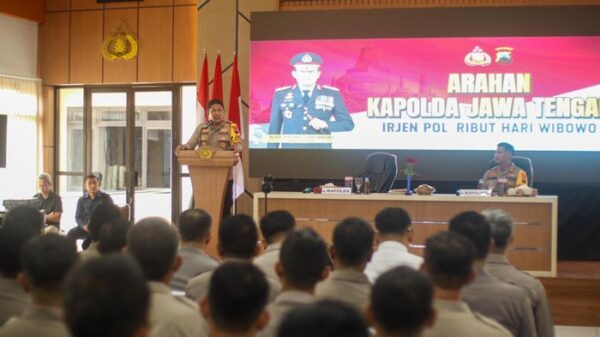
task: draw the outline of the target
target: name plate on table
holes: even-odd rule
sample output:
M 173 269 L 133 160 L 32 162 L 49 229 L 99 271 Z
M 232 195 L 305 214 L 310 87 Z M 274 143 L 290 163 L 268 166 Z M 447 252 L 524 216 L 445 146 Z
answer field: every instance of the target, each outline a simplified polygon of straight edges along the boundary
M 352 192 L 352 188 L 348 187 L 322 187 L 321 193 L 324 194 L 339 194 L 337 195 L 344 194 L 351 194 Z
M 492 196 L 492 190 L 484 189 L 460 189 L 456 192 L 458 196 L 466 197 L 473 196 Z

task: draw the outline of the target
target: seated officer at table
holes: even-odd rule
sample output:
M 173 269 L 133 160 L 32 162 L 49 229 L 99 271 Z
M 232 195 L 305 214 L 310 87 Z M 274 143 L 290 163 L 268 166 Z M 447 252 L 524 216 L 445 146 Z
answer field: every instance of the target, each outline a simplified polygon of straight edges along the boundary
M 270 123 L 268 132 L 269 138 L 268 148 L 279 148 L 281 143 L 281 148 L 332 148 L 330 136 L 331 132 L 350 131 L 354 129 L 354 123 L 338 89 L 333 87 L 316 85 L 321 73 L 320 68 L 323 61 L 321 57 L 314 53 L 304 52 L 296 55 L 290 60 L 290 65 L 294 67 L 292 74 L 297 83 L 291 86 L 287 86 L 276 89 L 272 103 Z M 291 142 L 292 136 L 298 136 L 297 141 Z
M 504 184 L 505 189 L 517 187 L 524 184 L 528 185 L 528 180 L 526 172 L 522 169 L 516 166 L 512 161 L 515 150 L 512 144 L 502 142 L 498 144 L 494 155 L 494 159 L 496 166 L 486 171 L 483 177 L 485 187 L 492 188 L 494 192 L 498 192 L 498 187 L 497 180 L 502 178 L 506 180 Z
M 52 183 L 50 175 L 46 173 L 42 173 L 38 178 L 39 193 L 36 194 L 32 197 L 41 200 L 40 209 L 44 210 L 45 216 L 45 222 L 46 226 L 44 230 L 45 233 L 58 233 L 60 228 L 60 221 L 62 214 L 62 201 L 60 196 L 52 190 Z

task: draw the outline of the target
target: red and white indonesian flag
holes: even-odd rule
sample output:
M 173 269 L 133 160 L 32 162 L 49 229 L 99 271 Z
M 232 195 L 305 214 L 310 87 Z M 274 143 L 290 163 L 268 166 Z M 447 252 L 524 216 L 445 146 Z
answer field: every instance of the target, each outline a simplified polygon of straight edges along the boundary
M 197 124 L 205 123 L 208 119 L 208 111 L 207 107 L 208 103 L 208 64 L 207 55 L 205 52 L 201 71 L 200 76 L 198 80 L 197 87 L 197 99 L 196 120 Z
M 244 140 L 244 126 L 241 124 L 243 120 L 241 115 L 242 111 L 241 102 L 241 95 L 239 75 L 238 68 L 237 55 L 234 55 L 233 71 L 232 78 L 229 101 L 229 120 L 237 125 L 240 131 L 241 139 Z M 234 200 L 244 193 L 245 184 L 244 183 L 244 175 L 242 162 L 240 153 L 240 159 L 237 164 L 233 168 L 233 198 Z

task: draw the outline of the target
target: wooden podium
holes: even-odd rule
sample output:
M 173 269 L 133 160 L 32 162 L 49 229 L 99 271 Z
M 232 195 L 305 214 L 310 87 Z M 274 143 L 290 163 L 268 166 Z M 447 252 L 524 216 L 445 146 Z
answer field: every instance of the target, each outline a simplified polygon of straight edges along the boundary
M 238 155 L 231 151 L 217 151 L 213 153 L 211 158 L 200 158 L 199 151 L 189 150 L 183 150 L 176 153 L 179 163 L 188 167 L 192 184 L 195 207 L 200 208 L 208 212 L 212 218 L 211 235 L 211 240 L 207 249 L 207 253 L 216 258 L 219 258 L 217 250 L 218 235 L 224 204 L 224 199 L 232 166 L 236 164 L 239 159 Z

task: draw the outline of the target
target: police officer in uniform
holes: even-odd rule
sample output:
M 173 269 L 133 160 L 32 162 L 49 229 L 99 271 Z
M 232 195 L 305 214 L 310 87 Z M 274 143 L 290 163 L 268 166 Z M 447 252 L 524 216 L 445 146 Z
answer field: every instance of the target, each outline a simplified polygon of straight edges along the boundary
M 527 173 L 522 169 L 518 167 L 511 161 L 515 151 L 514 148 L 510 143 L 502 142 L 497 145 L 497 147 L 494 158 L 496 166 L 486 171 L 483 177 L 485 187 L 492 188 L 493 192 L 498 193 L 499 189 L 498 179 L 505 179 L 504 187 L 505 189 L 517 187 L 524 184 L 528 185 Z
M 209 147 L 213 151 L 221 150 L 228 151 L 233 151 L 237 153 L 241 152 L 242 148 L 240 133 L 237 125 L 229 121 L 225 120 L 225 114 L 224 105 L 222 101 L 218 99 L 211 99 L 208 104 L 208 108 L 211 119 L 208 122 L 198 125 L 187 143 L 176 146 L 176 153 L 182 150 L 194 150 L 197 146 L 204 147 Z M 223 217 L 231 214 L 231 208 L 233 204 L 232 194 L 233 182 L 231 175 L 230 176 L 224 203 Z
M 317 81 L 321 74 L 320 67 L 323 62 L 319 55 L 309 52 L 302 52 L 291 58 L 290 64 L 294 69 L 291 74 L 296 79 L 297 84 L 276 89 L 272 103 L 268 148 L 321 148 L 325 149 L 332 148 L 331 141 L 331 132 L 350 131 L 354 128 L 354 124 L 338 89 L 333 87 L 317 85 Z

